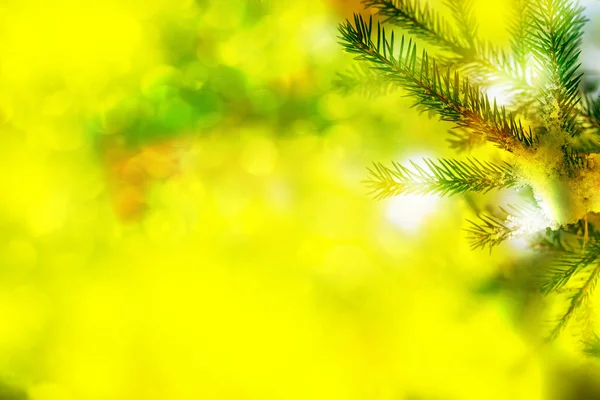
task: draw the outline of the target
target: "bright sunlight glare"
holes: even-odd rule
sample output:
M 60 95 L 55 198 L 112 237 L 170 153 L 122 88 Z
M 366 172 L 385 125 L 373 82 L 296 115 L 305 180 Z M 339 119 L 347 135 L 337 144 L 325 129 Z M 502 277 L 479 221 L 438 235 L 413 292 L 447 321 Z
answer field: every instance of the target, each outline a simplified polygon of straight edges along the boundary
M 415 230 L 421 225 L 425 218 L 435 210 L 439 201 L 437 197 L 431 196 L 409 195 L 404 195 L 390 199 L 386 209 L 386 217 L 396 226 L 404 230 Z
M 400 229 L 411 231 L 417 230 L 428 216 L 435 211 L 439 204 L 440 198 L 434 195 L 405 194 L 405 195 L 396 196 L 388 200 L 385 213 L 387 219 Z M 410 160 L 420 167 L 426 167 L 424 160 L 428 156 L 419 155 L 417 156 L 410 156 L 403 159 L 401 164 L 412 170 Z
M 486 89 L 486 92 L 491 101 L 496 100 L 496 102 L 499 106 L 504 105 L 508 105 L 512 100 L 513 95 L 509 92 L 505 86 L 501 84 L 497 84 L 491 86 Z

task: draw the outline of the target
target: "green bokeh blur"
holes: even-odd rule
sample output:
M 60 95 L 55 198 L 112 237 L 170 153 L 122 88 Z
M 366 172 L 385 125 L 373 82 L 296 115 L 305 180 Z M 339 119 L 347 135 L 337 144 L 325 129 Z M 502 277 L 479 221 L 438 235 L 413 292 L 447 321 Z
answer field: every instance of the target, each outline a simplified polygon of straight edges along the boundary
M 568 338 L 549 347 L 541 343 L 541 305 L 518 289 L 502 284 L 529 255 L 512 242 L 493 254 L 470 250 L 462 229 L 474 212 L 465 200 L 411 197 L 374 201 L 362 183 L 372 162 L 455 155 L 446 145 L 448 126 L 418 113 L 400 91 L 372 98 L 356 94 L 343 95 L 334 89 L 336 74 L 348 70 L 353 63 L 337 43 L 337 23 L 361 8 L 359 2 L 248 0 L 132 0 L 74 1 L 4 0 L 0 5 L 0 131 L 0 400 L 226 399 L 339 400 L 446 399 L 570 399 L 578 389 L 593 394 L 596 365 L 582 358 Z M 504 44 L 507 2 L 477 2 L 482 34 Z M 487 198 L 491 204 L 514 195 L 507 192 Z M 499 157 L 493 149 L 484 148 L 477 155 Z

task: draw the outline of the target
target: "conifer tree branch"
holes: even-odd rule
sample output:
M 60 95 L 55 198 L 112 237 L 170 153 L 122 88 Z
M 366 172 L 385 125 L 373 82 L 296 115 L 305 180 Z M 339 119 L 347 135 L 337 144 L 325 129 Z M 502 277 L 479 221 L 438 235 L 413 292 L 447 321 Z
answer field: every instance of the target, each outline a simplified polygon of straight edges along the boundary
M 422 7 L 419 0 L 363 0 L 364 7 L 376 9 L 378 15 L 383 17 L 383 23 L 391 23 L 403 28 L 412 34 L 444 49 L 461 55 L 465 50 L 459 42 L 449 24 L 437 13 L 429 8 L 427 4 Z
M 596 134 L 600 128 L 600 96 L 596 97 L 588 95 L 584 95 L 586 96 L 582 96 L 582 100 L 580 110 L 580 115 L 582 119 L 582 125 L 584 130 L 593 130 Z
M 546 121 L 546 130 L 559 129 L 567 132 L 572 136 L 579 134 L 579 129 L 576 123 L 576 114 L 574 110 L 580 100 L 579 91 L 579 84 L 582 76 L 579 72 L 579 59 L 582 29 L 586 21 L 582 14 L 583 9 L 570 0 L 541 0 L 536 7 L 530 7 L 530 44 L 535 58 L 540 68 L 544 73 L 544 81 L 540 91 L 542 95 L 540 102 L 540 111 L 542 120 Z
M 354 63 L 352 67 L 346 71 L 341 73 L 337 73 L 337 79 L 333 81 L 334 88 L 344 95 L 357 92 L 370 98 L 390 94 L 399 88 L 388 80 L 386 80 L 379 75 L 376 70 L 372 69 L 368 64 L 362 63 Z
M 514 118 L 510 113 L 507 117 L 505 107 L 498 107 L 495 102 L 491 105 L 488 98 L 479 88 L 471 86 L 467 80 L 461 81 L 458 72 L 451 74 L 449 68 L 445 74 L 441 73 L 434 58 L 430 58 L 424 50 L 421 61 L 417 56 L 417 47 L 411 40 L 406 43 L 402 35 L 399 51 L 395 49 L 393 30 L 389 41 L 381 24 L 377 25 L 376 39 L 372 31 L 372 18 L 367 24 L 360 15 L 355 15 L 354 25 L 349 21 L 339 27 L 342 44 L 348 52 L 355 54 L 357 59 L 369 61 L 386 79 L 400 84 L 416 100 L 415 105 L 424 110 L 437 112 L 441 120 L 454 122 L 457 127 L 471 129 L 499 147 L 510 152 L 519 147 L 530 147 L 533 143 L 531 130 L 527 131 Z
M 519 67 L 518 63 L 510 58 L 505 52 L 489 43 L 480 41 L 476 37 L 475 19 L 472 10 L 472 0 L 447 1 L 466 39 L 461 39 L 456 36 L 448 23 L 426 5 L 422 7 L 419 0 L 362 0 L 366 7 L 377 9 L 377 15 L 384 17 L 383 23 L 389 22 L 453 54 L 450 58 L 444 58 L 442 64 L 469 73 L 473 81 L 485 86 L 499 81 L 506 86 L 509 92 L 529 95 L 528 100 L 533 103 L 532 84 L 527 80 L 524 68 Z
M 579 125 L 581 126 L 582 130 L 580 134 L 572 138 L 571 146 L 574 153 L 600 153 L 600 96 L 594 96 L 586 94 L 582 94 L 582 100 L 577 108 Z
M 445 3 L 450 9 L 458 28 L 461 33 L 463 39 L 466 43 L 468 48 L 475 49 L 478 26 L 474 13 L 474 7 L 473 0 L 447 0 Z
M 576 137 L 571 143 L 571 147 L 573 154 L 583 155 L 588 154 L 596 153 L 600 153 L 600 135 L 592 133 L 591 135 L 584 135 L 582 134 Z
M 506 222 L 497 216 L 481 214 L 477 216 L 479 221 L 475 222 L 471 220 L 466 220 L 471 226 L 465 230 L 468 234 L 467 238 L 471 241 L 471 249 L 475 250 L 476 249 L 488 247 L 491 253 L 493 248 L 511 237 L 514 233 L 515 229 L 505 223 Z
M 543 247 L 551 253 L 554 257 L 549 266 L 545 267 L 540 271 L 538 276 L 540 292 L 545 295 L 553 293 L 564 293 L 568 294 L 566 299 L 567 307 L 564 312 L 560 314 L 556 323 L 549 336 L 550 340 L 556 338 L 580 308 L 585 305 L 594 289 L 600 274 L 600 232 L 597 231 L 592 223 L 587 224 L 582 220 L 577 223 L 565 226 L 555 231 L 547 231 L 542 239 Z M 586 314 L 584 320 L 589 332 L 591 330 L 591 321 L 590 316 Z M 588 236 L 587 241 L 584 236 Z
M 535 247 L 555 254 L 570 252 L 581 249 L 583 244 L 582 240 L 585 233 L 585 220 L 581 220 L 576 223 L 563 226 L 556 230 L 547 229 L 546 231 L 538 236 L 535 241 Z M 600 234 L 596 230 L 594 224 L 590 223 L 588 225 L 588 231 L 590 240 L 595 241 L 600 238 Z M 542 276 L 550 277 L 552 275 L 544 274 Z
M 520 68 L 522 74 L 526 73 L 528 59 L 528 55 L 532 52 L 530 45 L 531 38 L 529 37 L 530 13 L 530 9 L 533 5 L 531 0 L 512 0 L 512 10 L 509 28 L 509 33 L 511 37 L 510 43 L 513 56 L 517 64 Z
M 476 40 L 472 51 L 468 56 L 457 62 L 457 65 L 463 70 L 478 78 L 478 81 L 483 85 L 487 85 L 499 83 L 506 87 L 508 92 L 520 93 L 527 93 L 533 98 L 531 90 L 533 86 L 527 80 L 523 72 L 515 61 L 501 49 L 488 42 Z
M 583 351 L 589 356 L 597 358 L 600 358 L 600 338 L 597 334 L 593 334 L 591 338 L 588 339 L 583 341 L 584 348 Z
M 525 204 L 520 206 L 510 205 L 506 208 L 500 207 L 499 208 L 503 216 L 484 214 L 478 214 L 478 222 L 467 220 L 471 225 L 466 231 L 470 234 L 468 237 L 471 241 L 471 245 L 472 249 L 483 248 L 488 245 L 491 253 L 493 247 L 510 238 L 521 237 L 527 235 L 537 234 L 546 228 L 548 221 L 541 209 L 534 204 Z
M 449 159 L 440 159 L 436 161 L 429 159 L 423 159 L 425 166 L 420 166 L 411 161 L 409 167 L 393 162 L 391 169 L 380 163 L 375 163 L 373 168 L 369 169 L 370 179 L 366 181 L 367 186 L 371 188 L 375 198 L 380 199 L 403 194 L 437 194 L 441 196 L 461 194 L 467 192 L 479 192 L 486 193 L 493 189 L 509 188 L 517 185 L 517 180 L 512 168 L 509 164 L 499 165 L 488 162 L 482 162 L 475 159 L 464 161 Z
M 446 140 L 449 144 L 450 148 L 455 150 L 460 153 L 464 152 L 468 152 L 474 148 L 485 143 L 481 136 L 468 129 L 453 129 L 449 131 L 451 137 Z
M 503 52 L 497 51 L 496 59 L 499 60 L 493 63 L 505 72 L 503 77 L 509 83 L 509 87 L 515 96 L 513 102 L 517 107 L 518 110 L 525 114 L 537 101 L 538 92 L 535 86 L 535 74 L 534 65 L 531 63 L 532 51 L 530 44 L 530 8 L 533 7 L 532 0 L 512 0 L 512 11 L 509 24 L 510 44 L 512 59 L 509 59 Z
M 568 250 L 564 249 L 560 251 L 559 255 L 549 268 L 545 269 L 543 274 L 544 278 L 541 283 L 540 290 L 543 294 L 548 294 L 552 292 L 560 290 L 569 282 L 572 277 L 584 268 L 597 261 L 600 256 L 600 246 L 595 242 L 585 248 L 582 253 L 580 249 Z
M 568 307 L 564 313 L 560 316 L 558 321 L 554 328 L 551 332 L 549 336 L 550 339 L 555 339 L 560 333 L 571 319 L 579 308 L 586 305 L 596 286 L 600 272 L 600 264 L 598 261 L 598 257 L 600 257 L 600 251 L 597 247 L 594 251 L 598 254 L 594 260 L 594 264 L 589 274 L 580 287 L 574 289 L 573 294 L 568 299 Z

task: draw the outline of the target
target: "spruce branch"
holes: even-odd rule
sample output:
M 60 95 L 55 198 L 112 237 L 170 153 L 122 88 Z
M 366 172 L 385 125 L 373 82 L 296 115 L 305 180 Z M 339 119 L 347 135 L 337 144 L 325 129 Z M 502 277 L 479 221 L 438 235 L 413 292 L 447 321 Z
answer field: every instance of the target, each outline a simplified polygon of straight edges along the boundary
M 540 291 L 544 294 L 549 294 L 552 292 L 561 290 L 568 283 L 571 278 L 581 270 L 597 261 L 600 256 L 600 246 L 593 242 L 592 244 L 586 247 L 582 253 L 580 249 L 572 250 L 561 250 L 559 255 L 548 268 L 543 271 L 542 279 L 540 287 Z
M 536 71 L 531 61 L 532 53 L 532 49 L 530 45 L 530 31 L 529 27 L 531 23 L 530 10 L 533 7 L 532 0 L 512 0 L 512 11 L 510 17 L 508 30 L 510 37 L 510 41 L 511 57 L 507 56 L 505 52 L 500 51 L 488 55 L 497 59 L 494 65 L 499 66 L 504 73 L 501 78 L 506 81 L 509 89 L 513 96 L 513 100 L 512 104 L 518 112 L 527 115 L 530 109 L 537 101 L 538 91 L 535 85 L 536 77 L 535 79 Z
M 586 96 L 582 96 L 582 100 L 580 109 L 581 123 L 584 130 L 592 130 L 596 133 L 598 133 L 598 129 L 600 129 L 600 96 L 584 95 Z
M 455 63 L 457 68 L 475 78 L 479 84 L 488 86 L 501 84 L 513 97 L 518 95 L 522 96 L 526 95 L 528 100 L 533 101 L 534 97 L 532 91 L 533 86 L 528 80 L 526 76 L 527 70 L 522 70 L 514 58 L 509 55 L 505 51 L 489 42 L 475 40 L 472 52 L 467 56 Z
M 585 221 L 581 220 L 576 223 L 563 226 L 555 230 L 548 229 L 539 235 L 534 242 L 537 249 L 543 250 L 552 254 L 558 254 L 578 250 L 583 247 L 583 238 L 586 232 Z M 600 235 L 596 230 L 594 224 L 590 223 L 589 222 L 587 230 L 591 240 L 596 240 Z
M 535 240 L 533 246 L 534 248 L 545 251 L 563 252 L 572 250 L 569 243 L 564 237 L 562 229 L 557 230 L 553 230 L 547 229 L 547 231 Z
M 580 101 L 579 86 L 582 75 L 578 70 L 580 66 L 579 59 L 581 39 L 583 33 L 582 28 L 586 21 L 582 14 L 583 9 L 575 3 L 568 0 L 541 0 L 536 7 L 530 7 L 530 28 L 529 43 L 540 70 L 544 72 L 543 83 L 541 87 L 540 112 L 542 120 L 546 122 L 546 130 L 552 130 L 554 126 L 562 131 L 566 131 L 572 136 L 579 134 L 579 128 L 576 123 L 576 117 L 575 108 Z
M 593 334 L 592 337 L 582 341 L 584 346 L 584 350 L 583 348 L 584 353 L 591 357 L 598 358 L 600 358 L 600 338 L 597 334 Z
M 539 290 L 543 295 L 549 295 L 553 293 L 566 294 L 566 308 L 558 317 L 549 336 L 550 340 L 556 338 L 577 312 L 585 306 L 583 318 L 586 325 L 590 328 L 592 321 L 587 309 L 588 305 L 588 300 L 595 288 L 600 272 L 600 234 L 591 223 L 587 228 L 584 221 L 562 227 L 556 231 L 549 231 L 545 233 L 546 238 L 542 240 L 544 247 L 553 257 L 549 265 L 540 270 L 538 274 Z M 588 240 L 583 238 L 589 234 Z
M 476 30 L 471 23 L 465 24 L 463 20 L 469 20 L 475 23 L 471 0 L 448 1 L 447 3 L 453 11 L 466 39 L 461 39 L 456 36 L 450 24 L 427 6 L 421 6 L 419 0 L 362 0 L 366 7 L 377 10 L 377 15 L 383 17 L 383 23 L 391 23 L 428 42 L 453 54 L 448 58 L 444 58 L 442 64 L 471 73 L 472 79 L 483 85 L 500 80 L 505 81 L 512 92 L 531 92 L 531 86 L 526 80 L 515 64 L 505 52 L 489 43 L 480 41 L 476 37 Z M 463 17 L 462 9 L 467 11 L 466 17 Z
M 453 122 L 455 126 L 472 130 L 502 149 L 512 152 L 519 147 L 528 147 L 534 145 L 531 130 L 526 131 L 518 121 L 511 114 L 507 115 L 505 107 L 497 107 L 496 101 L 491 105 L 488 98 L 480 89 L 469 84 L 468 80 L 461 80 L 458 73 L 451 74 L 449 68 L 444 75 L 437 65 L 436 60 L 423 51 L 421 61 L 417 56 L 417 47 L 410 39 L 407 44 L 403 35 L 398 52 L 394 46 L 394 32 L 392 32 L 389 41 L 384 29 L 378 22 L 376 38 L 373 34 L 372 17 L 367 24 L 360 15 L 355 15 L 354 25 L 349 21 L 339 27 L 340 37 L 347 52 L 355 54 L 357 59 L 369 61 L 387 80 L 399 83 L 415 100 L 415 105 L 423 110 L 436 112 L 441 120 Z
M 474 5 L 473 0 L 447 0 L 445 3 L 450 9 L 458 28 L 461 33 L 462 38 L 466 43 L 467 47 L 472 49 L 476 46 L 478 26 L 474 13 Z
M 588 268 L 586 272 L 589 274 L 585 277 L 583 277 L 583 282 L 577 287 L 572 290 L 572 294 L 567 298 L 568 306 L 565 312 L 560 315 L 556 324 L 549 336 L 550 339 L 555 339 L 560 333 L 580 308 L 586 306 L 596 286 L 600 272 L 600 264 L 598 261 L 598 257 L 600 257 L 600 250 L 595 246 L 596 247 L 595 252 L 598 254 L 594 260 L 593 268 Z
M 451 68 L 469 75 L 472 82 L 484 87 L 488 87 L 492 85 L 502 85 L 507 93 L 515 99 L 510 105 L 514 110 L 524 114 L 528 109 L 527 105 L 535 103 L 535 91 L 532 83 L 531 68 L 522 65 L 515 59 L 498 47 L 476 38 L 476 29 L 471 28 L 476 22 L 473 15 L 471 0 L 449 1 L 447 3 L 453 11 L 455 18 L 459 21 L 458 26 L 466 28 L 462 35 L 466 40 L 455 35 L 449 24 L 435 12 L 430 10 L 427 5 L 421 6 L 419 0 L 362 0 L 366 7 L 377 10 L 377 15 L 382 17 L 384 23 L 391 23 L 446 51 L 448 55 L 440 56 L 438 65 Z M 464 24 L 465 19 L 471 20 L 473 23 Z M 468 10 L 464 17 L 461 10 Z
M 513 56 L 516 63 L 519 67 L 522 74 L 525 74 L 528 67 L 528 56 L 532 50 L 530 45 L 531 39 L 529 36 L 530 15 L 530 9 L 533 7 L 532 0 L 512 0 L 512 10 L 509 28 L 509 33 L 511 37 L 510 44 Z
M 403 194 L 437 194 L 441 196 L 461 194 L 467 192 L 479 192 L 486 193 L 493 189 L 509 188 L 517 184 L 513 169 L 509 164 L 499 165 L 474 159 L 463 161 L 448 159 L 440 159 L 436 161 L 429 159 L 423 159 L 425 165 L 421 166 L 411 161 L 410 168 L 393 161 L 391 169 L 380 163 L 375 163 L 373 168 L 369 169 L 370 179 L 366 182 L 375 198 L 381 199 Z
M 573 154 L 577 154 L 581 157 L 587 154 L 600 153 L 600 135 L 593 133 L 589 134 L 581 134 L 573 139 L 570 146 Z
M 584 93 L 581 97 L 581 101 L 576 109 L 577 111 L 578 122 L 582 129 L 580 134 L 572 138 L 571 145 L 574 153 L 583 153 L 587 154 L 596 153 L 600 153 L 600 96 L 587 94 Z
M 491 252 L 493 248 L 511 237 L 514 233 L 515 229 L 507 224 L 505 220 L 493 215 L 481 214 L 477 215 L 478 221 L 466 220 L 470 225 L 470 227 L 464 230 L 468 233 L 467 239 L 471 242 L 471 249 L 475 250 L 480 248 L 483 249 L 487 246 Z
M 509 94 L 522 96 L 527 95 L 527 101 L 533 104 L 532 90 L 518 66 L 505 52 L 489 43 L 479 41 L 476 37 L 476 29 L 468 29 L 463 34 L 468 40 L 461 40 L 454 33 L 450 25 L 437 13 L 429 8 L 427 4 L 421 6 L 420 0 L 363 0 L 364 7 L 375 9 L 384 23 L 391 23 L 424 40 L 452 54 L 451 56 L 442 58 L 438 64 L 454 68 L 470 75 L 472 81 L 484 86 L 501 83 Z M 465 18 L 475 23 L 473 12 L 473 5 L 471 0 L 462 0 L 458 2 L 448 2 L 459 25 L 467 27 L 473 25 L 464 23 Z M 456 150 L 465 151 L 483 143 L 482 139 L 478 141 L 473 135 L 463 130 L 458 134 L 450 130 L 452 137 L 449 141 Z M 361 81 L 349 78 L 348 83 L 355 82 L 353 86 L 361 88 L 369 88 L 371 80 L 367 75 Z M 463 17 L 463 11 L 469 15 Z
M 346 71 L 341 73 L 337 73 L 337 79 L 332 83 L 335 89 L 342 94 L 347 95 L 353 93 L 359 93 L 369 98 L 372 98 L 389 94 L 397 90 L 398 86 L 389 81 L 384 79 L 372 68 L 368 64 L 360 63 L 354 63 L 352 67 Z
M 509 238 L 514 238 L 537 233 L 545 228 L 547 222 L 541 210 L 535 204 L 526 204 L 518 206 L 510 204 L 507 208 L 499 207 L 502 216 L 479 213 L 477 216 L 479 221 L 475 222 L 471 220 L 467 220 L 471 226 L 465 230 L 469 233 L 468 238 L 471 242 L 472 249 L 483 248 L 487 246 L 491 252 L 493 248 Z
M 446 140 L 449 144 L 450 148 L 455 150 L 459 153 L 468 152 L 484 143 L 484 141 L 481 136 L 468 129 L 453 129 L 449 131 L 451 137 Z
M 397 26 L 401 27 L 417 37 L 427 41 L 434 45 L 451 52 L 461 54 L 465 51 L 454 34 L 453 30 L 449 24 L 437 13 L 429 8 L 427 4 L 421 6 L 420 0 L 362 0 L 365 7 L 377 10 L 377 15 L 383 17 L 383 23 L 391 23 Z

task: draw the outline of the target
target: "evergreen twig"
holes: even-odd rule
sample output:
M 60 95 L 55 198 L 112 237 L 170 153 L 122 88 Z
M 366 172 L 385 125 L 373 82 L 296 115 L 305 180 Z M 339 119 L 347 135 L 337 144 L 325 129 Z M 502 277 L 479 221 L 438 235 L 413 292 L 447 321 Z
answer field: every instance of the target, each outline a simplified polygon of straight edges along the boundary
M 461 39 L 456 36 L 448 23 L 426 5 L 421 7 L 419 0 L 364 0 L 365 7 L 377 9 L 377 15 L 382 16 L 384 23 L 391 23 L 404 29 L 422 39 L 451 53 L 451 57 L 442 59 L 444 65 L 460 69 L 464 72 L 470 73 L 473 80 L 482 85 L 489 85 L 500 81 L 505 83 L 508 92 L 515 94 L 532 93 L 531 84 L 526 81 L 524 73 L 520 72 L 517 64 L 503 51 L 490 43 L 477 40 L 475 29 L 469 27 L 476 23 L 474 18 L 471 0 L 448 1 L 447 4 L 452 10 L 459 27 L 464 27 L 463 35 L 466 39 Z M 467 16 L 462 17 L 464 9 Z M 472 21 L 465 25 L 465 20 Z
M 419 0 L 362 0 L 365 7 L 377 10 L 377 14 L 383 18 L 383 23 L 391 23 L 401 27 L 417 37 L 425 40 L 439 47 L 448 51 L 460 54 L 464 53 L 466 49 L 461 45 L 448 22 L 426 4 L 422 7 Z
M 584 353 L 585 353 L 589 356 L 597 358 L 600 358 L 600 338 L 597 334 L 593 334 L 591 338 L 588 339 L 583 341 L 584 347 Z
M 600 130 L 600 96 L 584 95 L 586 96 L 582 96 L 581 109 L 580 116 L 582 120 L 581 123 L 584 130 L 593 130 L 596 135 L 599 128 Z
M 456 22 L 458 28 L 461 33 L 462 38 L 465 42 L 468 48 L 474 49 L 476 45 L 478 26 L 474 13 L 474 5 L 473 0 L 448 0 L 444 3 L 449 7 Z
M 485 143 L 481 136 L 468 129 L 453 129 L 448 131 L 451 137 L 446 140 L 449 144 L 450 148 L 455 150 L 460 153 L 468 152 L 477 147 Z
M 398 86 L 384 79 L 373 69 L 370 66 L 363 63 L 354 63 L 351 69 L 341 73 L 337 73 L 337 78 L 333 83 L 335 89 L 345 95 L 355 92 L 370 98 L 390 94 L 398 90 Z
M 498 107 L 496 103 L 491 104 L 486 95 L 477 87 L 470 86 L 468 80 L 461 80 L 457 71 L 453 75 L 448 68 L 445 74 L 441 72 L 434 58 L 430 58 L 424 50 L 421 59 L 417 58 L 417 46 L 410 40 L 406 42 L 403 35 L 401 39 L 399 49 L 394 48 L 394 31 L 388 39 L 384 29 L 378 22 L 376 35 L 373 34 L 372 18 L 367 24 L 360 15 L 355 15 L 354 25 L 349 21 L 339 27 L 340 37 L 343 41 L 342 44 L 348 52 L 355 54 L 357 59 L 369 61 L 386 79 L 401 84 L 415 100 L 415 106 L 419 106 L 424 110 L 437 112 L 441 120 L 453 122 L 459 127 L 472 130 L 504 150 L 513 151 L 518 147 L 528 147 L 534 145 L 531 130 L 527 131 L 522 126 L 504 107 Z
M 587 21 L 583 16 L 583 9 L 569 0 L 540 0 L 537 7 L 529 8 L 531 19 L 529 37 L 529 43 L 539 68 L 544 74 L 541 88 L 540 107 L 541 119 L 545 122 L 546 130 L 550 130 L 554 127 L 567 132 L 573 137 L 580 133 L 576 122 L 575 108 L 580 100 L 579 87 L 582 75 L 578 70 L 580 66 L 579 58 L 583 24 Z
M 516 229 L 506 224 L 505 220 L 493 215 L 479 214 L 477 222 L 470 220 L 466 221 L 470 224 L 470 227 L 466 229 L 473 250 L 488 247 L 491 253 L 493 248 L 511 237 Z
M 513 0 L 513 4 L 509 28 L 509 32 L 511 37 L 510 44 L 513 56 L 515 61 L 519 67 L 522 76 L 526 74 L 528 67 L 528 54 L 530 54 L 532 50 L 530 46 L 531 40 L 529 27 L 531 23 L 530 18 L 530 9 L 533 7 L 532 0 Z
M 585 277 L 581 285 L 573 289 L 572 293 L 568 299 L 568 307 L 564 312 L 560 314 L 557 322 L 555 326 L 552 330 L 549 336 L 550 339 L 555 339 L 560 333 L 578 310 L 582 307 L 586 306 L 588 301 L 594 290 L 597 283 L 600 272 L 600 262 L 598 262 L 598 257 L 600 257 L 600 251 L 597 246 L 593 246 L 593 254 L 595 254 L 594 263 L 591 269 L 589 269 L 587 277 Z M 591 260 L 592 256 L 591 254 L 589 259 Z
M 512 167 L 508 164 L 499 165 L 474 159 L 463 161 L 448 159 L 440 159 L 436 161 L 429 159 L 423 159 L 425 165 L 421 166 L 411 161 L 410 168 L 392 161 L 392 168 L 387 167 L 380 163 L 375 163 L 373 168 L 369 169 L 371 177 L 367 182 L 375 197 L 379 199 L 405 194 L 437 194 L 441 196 L 458 194 L 468 192 L 479 192 L 486 193 L 493 189 L 508 188 L 517 184 Z

